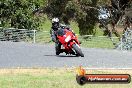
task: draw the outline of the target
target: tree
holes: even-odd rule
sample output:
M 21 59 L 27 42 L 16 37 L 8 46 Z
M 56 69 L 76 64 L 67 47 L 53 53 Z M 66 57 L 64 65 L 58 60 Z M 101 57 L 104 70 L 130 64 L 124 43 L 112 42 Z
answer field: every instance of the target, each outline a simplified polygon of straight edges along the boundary
M 76 21 L 78 24 L 79 30 L 80 28 L 80 33 L 81 35 L 88 34 L 93 34 L 96 32 L 93 30 L 96 22 L 98 12 L 96 12 L 98 11 L 90 7 L 96 7 L 97 5 L 97 1 L 99 0 L 48 0 L 49 2 L 48 1 L 48 6 L 46 8 L 46 12 L 49 16 L 50 17 L 59 17 L 61 20 L 62 21 L 67 24 L 69 24 L 69 20 L 71 19 Z
M 2 0 L 0 3 L 0 19 L 2 23 L 1 26 L 6 27 L 24 28 L 29 29 L 35 29 L 39 26 L 40 18 L 40 17 L 35 15 L 33 12 L 34 11 L 41 7 L 42 6 L 43 6 L 46 0 L 45 1 L 43 0 Z
M 79 30 L 81 35 L 88 34 L 95 34 L 94 26 L 95 26 L 97 19 L 98 11 L 95 9 L 98 5 L 99 4 L 103 2 L 107 1 L 109 0 L 2 0 L 0 3 L 0 19 L 2 23 L 2 26 L 12 27 L 23 28 L 32 29 L 36 29 L 39 25 L 39 24 L 42 20 L 41 21 L 42 16 L 40 16 L 40 13 L 45 13 L 47 14 L 49 18 L 58 17 L 59 17 L 60 20 L 66 24 L 67 24 L 71 23 L 68 21 L 72 20 L 76 21 L 80 30 Z
M 97 5 L 97 0 L 79 0 L 76 5 L 78 6 L 78 10 L 76 12 L 77 16 L 76 14 L 76 20 L 79 25 L 79 27 L 80 31 L 79 31 L 81 35 L 87 34 L 91 34 L 94 35 L 95 33 L 94 27 L 97 21 L 98 13 L 98 12 L 95 8 Z

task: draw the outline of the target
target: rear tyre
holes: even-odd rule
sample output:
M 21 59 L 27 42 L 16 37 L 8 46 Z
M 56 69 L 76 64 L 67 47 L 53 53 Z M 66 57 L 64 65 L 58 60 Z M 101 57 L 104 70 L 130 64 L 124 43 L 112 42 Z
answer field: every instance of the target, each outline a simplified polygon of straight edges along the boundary
M 60 53 L 60 49 L 57 47 L 55 47 L 56 53 L 56 55 L 59 55 Z
M 61 44 L 59 42 L 55 43 L 55 45 L 56 55 L 59 55 L 61 52 Z
M 79 56 L 84 57 L 84 55 L 79 47 L 75 44 L 72 45 L 72 46 L 76 53 L 77 53 L 77 57 L 79 54 Z
M 56 51 L 56 55 L 59 55 L 61 53 L 57 52 Z

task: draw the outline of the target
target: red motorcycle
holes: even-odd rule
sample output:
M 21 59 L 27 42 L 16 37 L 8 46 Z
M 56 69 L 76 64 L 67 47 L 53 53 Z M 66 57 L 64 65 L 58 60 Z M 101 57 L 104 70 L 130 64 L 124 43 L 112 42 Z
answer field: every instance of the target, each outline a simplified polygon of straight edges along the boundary
M 84 55 L 81 50 L 79 40 L 78 42 L 77 36 L 74 35 L 73 32 L 65 28 L 66 29 L 60 29 L 56 32 L 58 40 L 59 40 L 58 49 L 56 46 L 56 55 L 60 55 L 58 54 L 65 52 L 67 54 L 72 54 L 78 56 L 84 57 Z

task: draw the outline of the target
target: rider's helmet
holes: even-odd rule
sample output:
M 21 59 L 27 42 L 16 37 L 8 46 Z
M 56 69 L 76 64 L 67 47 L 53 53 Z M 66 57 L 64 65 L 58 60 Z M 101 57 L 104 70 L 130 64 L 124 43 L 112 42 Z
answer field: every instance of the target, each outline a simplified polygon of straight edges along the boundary
M 53 18 L 52 21 L 52 27 L 55 31 L 58 30 L 59 26 L 59 19 L 57 18 Z
M 57 18 L 53 18 L 52 21 L 52 23 L 57 22 L 59 22 L 59 19 Z

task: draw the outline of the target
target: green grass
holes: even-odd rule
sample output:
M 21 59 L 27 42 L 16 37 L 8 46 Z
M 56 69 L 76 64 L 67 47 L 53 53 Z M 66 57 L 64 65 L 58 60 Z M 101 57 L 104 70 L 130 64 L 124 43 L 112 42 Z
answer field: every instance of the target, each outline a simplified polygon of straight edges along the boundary
M 49 31 L 51 29 L 51 25 L 52 25 L 50 20 L 48 19 L 46 15 L 45 16 L 45 21 L 40 24 L 39 29 L 42 31 Z
M 131 88 L 132 84 L 132 83 L 128 84 L 85 84 L 84 86 L 80 86 L 76 81 L 76 74 L 74 69 L 70 70 L 66 69 L 55 69 L 51 68 L 53 69 L 4 69 L 4 72 L 1 68 L 0 73 L 0 88 Z M 92 70 L 88 70 L 87 73 L 94 74 L 101 74 L 112 73 L 114 72 L 104 71 Z M 127 73 L 132 74 L 132 70 L 131 72 L 129 72 Z M 124 73 L 128 71 L 123 71 L 123 73 Z M 116 74 L 118 71 L 115 70 Z
M 75 32 L 73 33 L 79 34 L 79 28 L 77 23 L 75 22 L 70 22 L 71 26 L 71 29 Z
M 82 37 L 78 38 L 80 39 L 81 42 L 82 40 L 82 45 L 83 47 L 96 48 L 109 48 L 110 49 L 115 47 L 113 44 L 113 43 L 110 38 L 106 37 L 98 37 L 92 36 L 94 37 L 90 37 L 85 39 Z M 116 37 L 114 40 L 115 43 L 118 43 L 119 41 Z
M 50 32 L 48 30 L 47 32 L 43 31 L 38 31 L 36 35 L 36 43 L 43 43 L 41 44 L 48 43 L 52 43 L 51 38 Z

